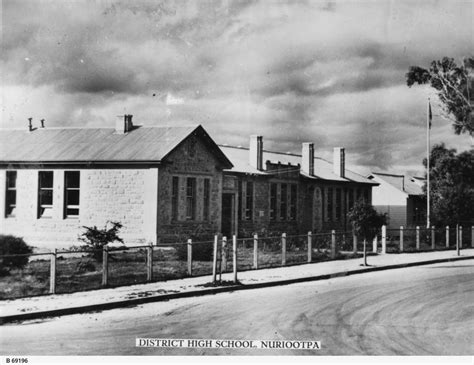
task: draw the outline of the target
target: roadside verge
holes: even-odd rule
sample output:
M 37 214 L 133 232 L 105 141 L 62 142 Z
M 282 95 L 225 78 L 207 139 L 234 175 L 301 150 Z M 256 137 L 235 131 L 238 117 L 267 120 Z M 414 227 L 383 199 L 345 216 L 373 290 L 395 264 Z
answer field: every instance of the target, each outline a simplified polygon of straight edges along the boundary
M 417 260 L 393 264 L 383 263 L 386 259 L 378 266 L 358 266 L 358 262 L 352 262 L 352 268 L 339 271 L 335 270 L 329 273 L 321 273 L 324 267 L 313 266 L 313 273 L 302 273 L 301 277 L 294 276 L 285 280 L 285 270 L 296 270 L 292 268 L 286 268 L 264 269 L 260 274 L 261 278 L 259 282 L 254 282 L 250 279 L 243 280 L 241 285 L 233 285 L 213 287 L 203 287 L 202 282 L 210 281 L 206 277 L 177 280 L 176 285 L 190 280 L 201 279 L 201 284 L 191 284 L 188 290 L 177 292 L 155 291 L 157 294 L 135 298 L 127 298 L 119 300 L 96 300 L 96 303 L 90 304 L 74 305 L 74 300 L 70 300 L 70 303 L 60 305 L 54 309 L 25 311 L 21 313 L 12 313 L 0 316 L 0 324 L 51 317 L 92 312 L 138 305 L 175 299 L 208 295 L 228 292 L 286 285 L 297 283 L 323 280 L 378 271 L 405 268 L 409 267 L 473 259 L 474 255 L 470 252 L 469 256 L 429 258 Z M 94 291 L 82 293 L 90 297 L 92 302 L 94 298 Z M 249 271 L 241 273 L 249 276 L 251 272 L 255 275 L 259 271 Z M 17 301 L 12 299 L 8 304 L 13 307 Z M 157 287 L 160 283 L 147 284 L 148 288 L 153 285 Z M 315 265 L 323 264 L 308 264 L 308 267 Z M 275 274 L 280 271 L 280 278 Z M 121 288 L 122 292 L 128 288 Z

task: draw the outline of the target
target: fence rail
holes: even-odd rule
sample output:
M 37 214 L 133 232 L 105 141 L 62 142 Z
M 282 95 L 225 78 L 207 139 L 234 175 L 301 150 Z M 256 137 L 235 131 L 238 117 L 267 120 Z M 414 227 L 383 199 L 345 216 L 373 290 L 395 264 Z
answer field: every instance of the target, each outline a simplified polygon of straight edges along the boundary
M 217 235 L 210 241 L 191 241 L 170 244 L 112 247 L 104 246 L 102 250 L 86 249 L 69 251 L 63 250 L 55 250 L 51 252 L 0 256 L 0 264 L 4 259 L 19 256 L 31 258 L 25 268 L 13 270 L 9 276 L 0 277 L 0 299 L 36 295 L 63 293 L 165 280 L 176 279 L 193 276 L 212 275 L 214 282 L 222 280 L 222 274 L 233 273 L 232 280 L 238 282 L 238 272 L 243 271 L 361 257 L 363 250 L 364 241 L 356 236 L 350 231 L 332 231 L 325 233 L 315 233 L 309 232 L 305 235 L 257 236 L 241 238 Z M 372 242 L 366 242 L 367 252 L 384 254 L 436 250 L 460 250 L 467 247 L 474 247 L 474 227 L 444 227 L 387 229 L 384 225 Z

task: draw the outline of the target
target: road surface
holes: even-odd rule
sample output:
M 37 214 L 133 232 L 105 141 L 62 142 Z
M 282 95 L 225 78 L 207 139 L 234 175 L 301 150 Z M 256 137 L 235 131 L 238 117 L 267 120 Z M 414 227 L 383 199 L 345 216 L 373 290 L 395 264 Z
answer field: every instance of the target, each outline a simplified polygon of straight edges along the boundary
M 175 300 L 101 312 L 67 316 L 0 326 L 0 351 L 2 355 L 229 355 L 460 355 L 474 355 L 474 260 L 370 273 L 316 282 Z M 136 337 L 166 338 L 282 340 L 321 340 L 321 350 L 277 350 L 142 348 L 135 347 Z

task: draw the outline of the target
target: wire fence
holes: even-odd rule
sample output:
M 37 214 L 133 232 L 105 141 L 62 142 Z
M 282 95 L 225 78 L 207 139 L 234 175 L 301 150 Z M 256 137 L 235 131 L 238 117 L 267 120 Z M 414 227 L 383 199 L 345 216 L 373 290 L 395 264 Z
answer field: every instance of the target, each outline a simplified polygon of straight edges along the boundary
M 452 227 L 434 227 L 430 228 L 422 227 L 391 229 L 386 229 L 386 253 L 400 253 L 436 251 L 460 249 L 470 247 L 474 247 L 474 227 L 464 227 L 460 226 Z
M 237 272 L 251 270 L 361 257 L 364 243 L 362 239 L 355 237 L 351 231 L 334 231 L 327 233 L 310 233 L 302 235 L 257 236 L 242 238 L 215 236 L 213 241 L 185 242 L 159 245 L 110 247 L 97 250 L 86 249 L 22 255 L 8 255 L 0 256 L 0 264 L 9 256 L 27 256 L 28 263 L 21 269 L 13 269 L 6 275 L 0 276 L 0 299 L 5 299 L 56 293 L 67 293 L 111 287 L 177 279 L 194 276 L 213 275 L 214 279 L 220 279 L 222 273 Z M 474 247 L 474 227 L 414 228 L 388 229 L 383 227 L 374 240 L 366 243 L 367 254 L 386 253 L 417 252 Z

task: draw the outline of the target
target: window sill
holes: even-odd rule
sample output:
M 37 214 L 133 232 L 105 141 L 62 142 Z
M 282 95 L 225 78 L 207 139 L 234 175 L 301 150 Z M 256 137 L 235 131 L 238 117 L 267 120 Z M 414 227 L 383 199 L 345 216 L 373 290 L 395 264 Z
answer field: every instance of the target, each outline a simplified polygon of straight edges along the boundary
M 210 220 L 193 220 L 189 219 L 191 220 L 171 220 L 171 224 L 175 224 L 190 223 L 210 223 Z

